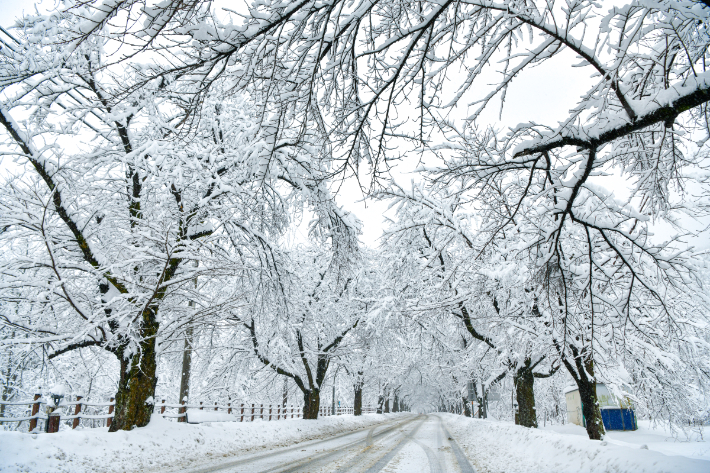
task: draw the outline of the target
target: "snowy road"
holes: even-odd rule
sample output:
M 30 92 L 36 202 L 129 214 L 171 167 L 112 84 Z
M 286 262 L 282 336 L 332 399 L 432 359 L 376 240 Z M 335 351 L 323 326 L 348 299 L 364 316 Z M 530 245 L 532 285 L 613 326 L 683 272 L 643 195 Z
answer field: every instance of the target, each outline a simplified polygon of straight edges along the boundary
M 267 452 L 231 460 L 201 468 L 189 470 L 189 473 L 208 473 L 267 472 L 271 473 L 322 472 L 364 472 L 368 473 L 387 472 L 471 473 L 475 471 L 447 431 L 439 417 L 435 415 L 423 415 L 378 425 L 369 429 L 340 435 L 323 440 L 303 443 L 292 447 L 276 449 Z

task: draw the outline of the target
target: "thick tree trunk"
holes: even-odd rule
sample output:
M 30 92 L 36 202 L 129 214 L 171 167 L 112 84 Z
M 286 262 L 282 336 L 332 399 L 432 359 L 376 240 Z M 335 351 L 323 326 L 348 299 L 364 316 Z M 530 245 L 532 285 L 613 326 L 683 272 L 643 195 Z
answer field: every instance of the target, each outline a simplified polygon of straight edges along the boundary
M 388 395 L 385 400 L 384 409 L 384 413 L 389 413 L 390 411 L 390 400 Z
M 377 409 L 376 413 L 378 414 L 382 414 L 383 413 L 384 397 L 383 395 L 379 395 L 378 398 Z
M 591 440 L 601 440 L 605 432 L 597 399 L 596 388 L 596 381 L 594 373 L 594 363 L 590 353 L 592 348 L 585 348 L 581 352 L 571 344 L 569 347 L 574 357 L 574 366 L 564 357 L 561 358 L 563 363 L 575 381 L 578 387 L 582 404 L 582 410 L 588 436 Z
M 577 381 L 582 405 L 582 410 L 586 424 L 586 428 L 589 438 L 593 440 L 601 440 L 605 432 L 598 403 L 596 388 L 596 381 L 594 377 L 594 370 L 593 361 L 589 360 L 585 360 L 585 371 L 590 375 L 591 379 L 587 378 L 586 374 L 583 372 Z
M 516 399 L 518 404 L 517 424 L 527 427 L 536 428 L 538 427 L 536 416 L 535 400 L 534 395 L 534 377 L 530 359 L 526 359 L 524 366 L 518 369 L 515 376 Z
M 315 420 L 318 419 L 319 410 L 320 406 L 320 389 L 312 389 L 304 392 L 304 406 L 303 419 Z
M 363 383 L 359 382 L 354 385 L 354 416 L 362 416 L 362 384 Z
M 109 431 L 130 430 L 135 427 L 142 427 L 148 424 L 152 415 L 154 406 L 145 402 L 154 396 L 157 382 L 156 371 L 156 337 L 159 325 L 156 320 L 154 308 L 147 308 L 144 314 L 141 332 L 142 340 L 139 345 L 140 352 L 128 358 L 123 355 L 123 349 L 117 351 L 121 367 L 118 391 L 115 400 L 116 405 L 115 412 Z
M 399 407 L 399 399 L 397 393 L 395 393 L 393 401 L 393 407 L 392 412 L 395 412 L 393 413 L 399 412 L 400 408 Z

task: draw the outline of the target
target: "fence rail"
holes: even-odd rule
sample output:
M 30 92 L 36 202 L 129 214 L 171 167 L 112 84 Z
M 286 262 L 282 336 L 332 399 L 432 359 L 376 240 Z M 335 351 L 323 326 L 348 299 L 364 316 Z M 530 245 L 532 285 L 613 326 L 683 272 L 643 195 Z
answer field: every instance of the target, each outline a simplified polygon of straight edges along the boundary
M 29 432 L 43 431 L 49 433 L 57 432 L 63 420 L 69 426 L 69 420 L 72 429 L 78 428 L 82 420 L 105 420 L 99 427 L 110 427 L 114 414 L 115 398 L 110 398 L 109 402 L 90 402 L 77 395 L 74 400 L 61 400 L 58 406 L 42 398 L 40 394 L 35 394 L 34 398 L 23 401 L 0 401 L 4 406 L 29 406 L 30 415 L 19 417 L 0 417 L 0 423 L 29 421 Z M 302 406 L 280 404 L 232 403 L 230 399 L 226 404 L 198 402 L 199 404 L 183 402 L 179 404 L 168 404 L 164 398 L 160 403 L 154 403 L 154 412 L 177 421 L 195 423 L 217 421 L 253 422 L 257 420 L 266 421 L 301 418 L 303 414 Z M 334 409 L 329 406 L 320 406 L 319 417 L 354 414 L 354 406 L 338 406 Z M 362 414 L 376 413 L 376 407 L 368 405 L 362 407 Z M 203 414 L 221 411 L 226 411 L 227 416 L 206 416 Z M 44 421 L 44 429 L 39 429 L 38 420 Z M 94 421 L 90 427 L 86 422 L 83 427 L 88 428 L 97 427 Z M 99 413 L 104 408 L 108 408 L 108 414 Z M 189 421 L 191 412 L 193 417 L 194 422 Z M 43 406 L 45 412 L 41 412 Z M 92 408 L 89 412 L 86 408 Z

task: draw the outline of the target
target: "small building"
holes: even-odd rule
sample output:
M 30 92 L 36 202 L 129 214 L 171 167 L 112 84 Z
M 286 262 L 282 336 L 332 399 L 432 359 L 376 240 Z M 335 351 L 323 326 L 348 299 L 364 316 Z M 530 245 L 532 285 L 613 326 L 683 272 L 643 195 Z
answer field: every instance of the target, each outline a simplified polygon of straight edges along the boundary
M 610 393 L 607 387 L 602 383 L 596 383 L 596 389 L 597 397 L 602 417 L 604 428 L 609 431 L 614 430 L 637 430 L 637 423 L 635 414 L 632 403 L 628 399 L 620 400 Z M 577 386 L 566 387 L 564 391 L 566 401 L 568 421 L 574 424 L 586 427 L 586 421 L 583 414 L 581 397 Z

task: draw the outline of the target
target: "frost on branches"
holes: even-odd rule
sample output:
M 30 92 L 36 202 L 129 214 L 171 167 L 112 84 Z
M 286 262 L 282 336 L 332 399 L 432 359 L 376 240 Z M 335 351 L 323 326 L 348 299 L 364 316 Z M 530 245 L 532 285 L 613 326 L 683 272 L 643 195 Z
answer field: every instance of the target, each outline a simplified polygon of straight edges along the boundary
M 647 416 L 689 426 L 707 414 L 709 364 L 707 249 L 695 247 L 688 220 L 707 225 L 710 73 L 707 69 L 710 3 L 687 0 L 639 1 L 612 7 L 588 1 L 255 1 L 243 13 L 217 9 L 210 1 L 65 1 L 50 12 L 22 18 L 0 52 L 2 153 L 20 166 L 0 190 L 1 348 L 9 366 L 44 366 L 40 346 L 50 361 L 86 351 L 98 360 L 108 352 L 120 363 L 115 430 L 147 424 L 161 373 L 182 373 L 181 398 L 195 390 L 213 394 L 237 385 L 245 392 L 301 392 L 308 418 L 316 418 L 326 383 L 361 398 L 376 398 L 382 412 L 405 403 L 467 410 L 471 401 L 478 416 L 488 416 L 488 395 L 508 388 L 517 402 L 516 422 L 536 427 L 536 378 L 547 387 L 567 379 L 580 389 L 589 438 L 600 439 L 604 433 L 594 385 L 602 379 L 621 397 L 629 396 Z M 558 123 L 522 123 L 506 130 L 483 121 L 492 112 L 516 108 L 506 92 L 519 84 L 526 70 L 551 61 L 589 72 L 591 84 Z M 390 201 L 394 207 L 381 249 L 363 249 L 358 240 L 362 223 L 336 204 L 334 189 L 346 179 L 356 179 L 366 196 Z M 388 172 L 400 157 L 424 161 L 411 188 L 396 184 Z M 305 245 L 290 240 L 303 218 L 311 218 Z M 8 367 L 3 395 L 17 382 Z M 191 378 L 203 381 L 190 391 Z M 670 227 L 677 236 L 661 236 Z

